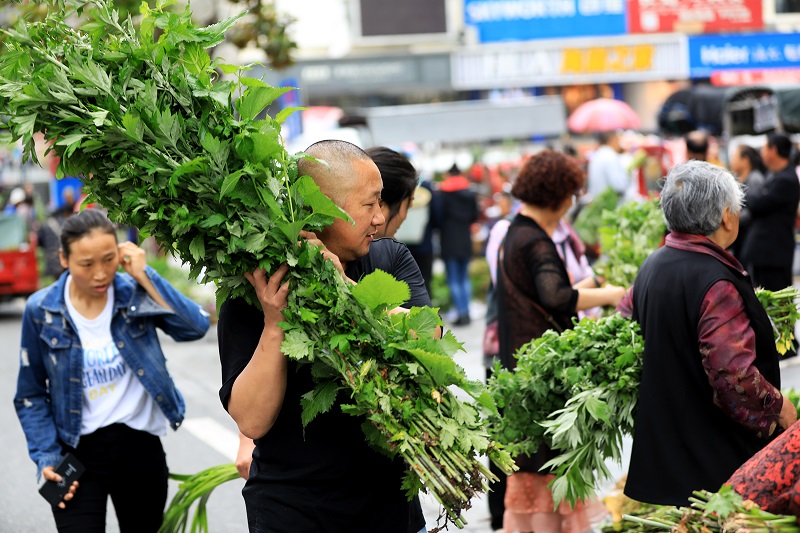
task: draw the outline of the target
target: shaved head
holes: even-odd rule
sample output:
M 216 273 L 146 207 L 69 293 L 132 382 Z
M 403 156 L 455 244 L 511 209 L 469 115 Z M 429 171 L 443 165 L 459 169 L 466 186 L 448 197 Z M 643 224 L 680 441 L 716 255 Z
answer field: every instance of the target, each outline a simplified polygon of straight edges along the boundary
M 325 140 L 313 144 L 305 150 L 306 154 L 324 162 L 320 163 L 305 159 L 298 160 L 298 168 L 301 175 L 309 175 L 325 195 L 332 199 L 337 205 L 342 206 L 347 196 L 358 184 L 357 175 L 357 167 L 367 164 L 374 166 L 371 158 L 364 150 L 349 142 L 338 140 Z

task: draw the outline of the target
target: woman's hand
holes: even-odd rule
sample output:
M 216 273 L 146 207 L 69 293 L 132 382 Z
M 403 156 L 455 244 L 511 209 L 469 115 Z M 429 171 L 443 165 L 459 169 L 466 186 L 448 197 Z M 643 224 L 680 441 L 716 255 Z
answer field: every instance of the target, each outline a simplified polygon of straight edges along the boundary
M 344 280 L 352 284 L 356 284 L 353 280 L 349 279 L 345 274 L 343 266 L 338 256 L 331 252 L 325 245 L 316 235 L 315 233 L 307 231 L 301 231 L 300 236 L 307 240 L 312 245 L 319 247 L 324 258 L 331 261 L 342 276 Z
M 601 288 L 608 290 L 608 295 L 609 301 L 608 305 L 611 307 L 616 307 L 623 297 L 625 295 L 626 289 L 623 287 L 612 285 L 605 285 Z
M 797 421 L 798 415 L 797 410 L 793 403 L 784 395 L 783 402 L 778 421 L 779 424 L 782 428 L 787 429 Z
M 120 259 L 120 263 L 125 271 L 138 282 L 142 285 L 142 281 L 146 276 L 145 272 L 146 262 L 146 255 L 144 250 L 130 241 L 126 241 L 118 245 Z
M 58 483 L 62 481 L 62 476 L 56 473 L 53 466 L 47 466 L 42 469 L 42 474 L 45 480 Z M 79 486 L 79 481 L 74 481 L 69 488 L 68 492 L 63 496 L 63 501 L 59 502 L 57 506 L 62 509 L 66 508 L 65 502 L 70 501 L 74 496 L 76 491 Z
M 255 289 L 258 299 L 261 304 L 266 325 L 275 325 L 284 320 L 282 312 L 287 306 L 288 299 L 289 281 L 281 283 L 289 268 L 287 264 L 283 264 L 267 279 L 266 271 L 262 268 L 257 269 L 252 273 L 245 273 L 245 277 Z

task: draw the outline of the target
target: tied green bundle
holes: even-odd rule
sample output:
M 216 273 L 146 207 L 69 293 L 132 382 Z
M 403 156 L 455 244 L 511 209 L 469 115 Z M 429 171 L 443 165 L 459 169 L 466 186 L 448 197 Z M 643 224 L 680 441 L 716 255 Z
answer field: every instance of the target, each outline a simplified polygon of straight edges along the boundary
M 605 211 L 602 216 L 602 225 L 599 229 L 602 255 L 595 267 L 596 274 L 605 278 L 606 282 L 613 285 L 628 287 L 633 284 L 639 269 L 646 258 L 659 247 L 664 237 L 666 226 L 657 198 L 642 202 L 628 202 L 612 211 Z
M 757 289 L 756 294 L 760 302 L 765 309 L 772 323 L 775 337 L 777 351 L 782 355 L 793 348 L 794 332 L 795 325 L 800 315 L 796 303 L 800 296 L 800 292 L 795 287 L 791 286 L 777 291 L 771 291 L 764 289 Z
M 442 323 L 435 309 L 421 308 L 389 316 L 386 311 L 409 299 L 408 286 L 381 272 L 375 272 L 351 289 L 331 263 L 304 240 L 298 245 L 300 230 L 318 231 L 338 218 L 350 218 L 318 190 L 311 177 L 298 175 L 297 162 L 303 154 L 289 155 L 281 142 L 280 127 L 292 108 L 262 119 L 265 109 L 289 88 L 274 88 L 243 75 L 247 69 L 211 59 L 206 49 L 220 43 L 236 17 L 202 29 L 192 25 L 190 12 L 168 13 L 169 1 L 159 1 L 154 9 L 143 3 L 138 31 L 129 20 L 120 20 L 108 0 L 89 2 L 53 2 L 44 23 L 20 23 L 8 34 L 0 61 L 0 105 L 11 117 L 8 125 L 12 140 L 23 140 L 25 157 L 36 159 L 33 135 L 40 131 L 60 158 L 57 176 L 80 175 L 91 198 L 106 207 L 111 218 L 135 226 L 190 266 L 191 275 L 216 282 L 218 303 L 230 297 L 256 298 L 243 274 L 261 267 L 270 273 L 287 262 L 291 287 L 284 323 L 283 353 L 302 364 L 310 365 L 317 385 L 303 397 L 303 425 L 332 408 L 338 398 L 346 412 L 365 417 L 364 432 L 369 441 L 389 456 L 400 455 L 410 467 L 403 485 L 410 497 L 425 488 L 443 504 L 447 519 L 463 526 L 462 511 L 493 477 L 478 456 L 485 453 L 505 472 L 514 468 L 510 456 L 489 438 L 481 414 L 496 410 L 482 383 L 469 381 L 452 356 L 463 347 L 450 332 L 435 340 L 434 331 Z M 451 392 L 451 385 L 463 389 L 476 403 L 463 402 Z M 88 19 L 76 30 L 64 21 L 79 14 Z M 217 70 L 236 77 L 232 80 L 219 79 Z
M 180 482 L 177 492 L 165 513 L 159 533 L 184 532 L 188 526 L 191 533 L 208 532 L 208 518 L 206 505 L 213 490 L 220 485 L 240 477 L 234 463 L 222 464 L 191 475 L 170 473 L 169 478 Z M 190 524 L 188 519 L 191 511 L 191 507 L 196 503 L 195 511 Z
M 501 414 L 490 417 L 490 434 L 506 446 L 512 455 L 533 455 L 542 443 L 559 455 L 546 464 L 557 477 L 551 486 L 555 503 L 565 500 L 573 504 L 594 494 L 597 476 L 606 480 L 611 476 L 604 462 L 608 459 L 620 461 L 623 436 L 632 433 L 642 362 L 643 342 L 637 323 L 616 314 L 598 320 L 586 319 L 576 322 L 575 327 L 560 334 L 552 330 L 517 351 L 517 366 L 513 371 L 501 368 L 498 363 L 488 385 Z
M 661 507 L 649 513 L 641 515 L 623 515 L 625 520 L 638 525 L 637 531 L 676 531 L 686 533 L 800 533 L 796 517 L 778 515 L 762 510 L 752 501 L 745 501 L 728 485 L 724 485 L 716 494 L 706 491 L 695 491 L 689 507 Z

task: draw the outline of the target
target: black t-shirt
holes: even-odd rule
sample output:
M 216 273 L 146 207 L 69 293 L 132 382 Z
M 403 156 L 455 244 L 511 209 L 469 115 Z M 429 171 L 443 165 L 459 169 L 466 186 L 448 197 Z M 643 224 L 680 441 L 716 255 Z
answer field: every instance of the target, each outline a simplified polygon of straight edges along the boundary
M 290 359 L 287 376 L 287 387 L 281 410 L 275 423 L 268 433 L 256 442 L 251 473 L 243 492 L 245 498 L 251 532 L 390 532 L 405 533 L 422 529 L 425 525 L 418 499 L 408 501 L 400 485 L 407 467 L 401 458 L 390 459 L 369 447 L 360 426 L 364 419 L 343 414 L 336 404 L 328 413 L 320 414 L 304 429 L 301 423 L 300 397 L 314 388 L 308 365 L 299 365 Z M 239 299 L 225 301 L 220 310 L 218 333 L 223 385 L 220 390 L 220 398 L 226 409 L 234 381 L 248 363 L 259 341 L 263 327 L 263 311 Z M 409 284 L 411 297 L 402 307 L 431 305 L 419 268 L 405 245 L 391 239 L 378 239 L 371 244 L 368 255 L 348 264 L 345 274 L 356 281 L 378 268 Z

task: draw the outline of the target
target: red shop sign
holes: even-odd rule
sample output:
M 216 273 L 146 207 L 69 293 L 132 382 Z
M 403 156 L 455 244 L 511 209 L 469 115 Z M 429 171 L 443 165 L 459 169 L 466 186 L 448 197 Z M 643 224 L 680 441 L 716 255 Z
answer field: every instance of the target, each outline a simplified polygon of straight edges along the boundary
M 781 69 L 758 69 L 728 70 L 714 71 L 711 76 L 711 84 L 718 86 L 729 86 L 758 85 L 768 83 L 800 83 L 800 68 L 785 68 Z
M 634 33 L 682 32 L 690 34 L 749 29 L 763 29 L 762 0 L 629 0 L 629 32 Z

